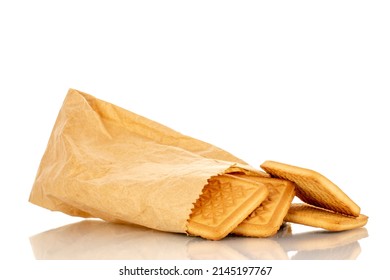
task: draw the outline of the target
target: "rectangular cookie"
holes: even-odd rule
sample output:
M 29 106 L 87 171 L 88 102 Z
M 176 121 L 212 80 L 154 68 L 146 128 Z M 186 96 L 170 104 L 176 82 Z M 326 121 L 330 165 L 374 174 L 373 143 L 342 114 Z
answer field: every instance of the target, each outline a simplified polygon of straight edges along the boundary
M 348 216 L 328 210 L 319 208 L 305 203 L 293 203 L 284 219 L 286 222 L 290 222 L 314 227 L 322 228 L 331 231 L 339 231 L 348 230 L 361 227 L 365 225 L 369 218 L 361 213 L 358 217 Z
M 296 196 L 300 198 L 302 201 L 312 205 L 331 210 L 340 213 L 352 216 L 358 217 L 360 213 L 360 207 L 353 201 L 336 185 L 328 179 L 316 171 L 273 161 L 265 161 L 261 166 L 261 168 L 274 177 L 281 178 L 292 181 L 296 184 Z
M 237 176 L 224 174 L 210 178 L 202 193 L 196 202 L 188 221 L 187 232 L 190 235 L 200 236 L 207 239 L 215 240 L 219 240 L 225 237 L 255 209 L 259 206 L 264 199 L 268 196 L 269 191 L 265 185 L 254 181 L 241 178 Z
M 263 201 L 259 207 L 255 210 L 241 223 L 233 231 L 234 234 L 254 237 L 268 237 L 274 235 L 279 229 L 294 197 L 295 193 L 295 184 L 286 180 L 271 178 L 266 178 L 244 175 L 240 175 L 240 177 L 250 179 L 263 184 L 268 188 L 269 194 L 267 198 Z

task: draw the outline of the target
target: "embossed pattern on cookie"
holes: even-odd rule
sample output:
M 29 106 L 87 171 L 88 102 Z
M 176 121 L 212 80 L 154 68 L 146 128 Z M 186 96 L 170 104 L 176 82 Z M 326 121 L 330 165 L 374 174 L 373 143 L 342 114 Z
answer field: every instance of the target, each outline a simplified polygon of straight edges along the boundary
M 269 192 L 266 186 L 263 184 L 248 180 L 243 179 L 233 175 L 219 175 L 211 178 L 198 199 L 195 204 L 192 212 L 188 221 L 187 230 L 188 234 L 203 237 L 207 239 L 216 240 L 222 239 L 227 235 L 255 209 L 267 196 Z
M 243 176 L 243 178 L 249 178 L 258 182 L 264 183 L 267 187 L 269 191 L 268 197 L 262 202 L 260 206 L 253 211 L 248 217 L 233 230 L 233 233 L 244 236 L 261 237 L 268 237 L 274 235 L 279 229 L 288 210 L 295 193 L 294 189 L 295 189 L 294 183 L 285 180 L 272 178 L 266 178 Z

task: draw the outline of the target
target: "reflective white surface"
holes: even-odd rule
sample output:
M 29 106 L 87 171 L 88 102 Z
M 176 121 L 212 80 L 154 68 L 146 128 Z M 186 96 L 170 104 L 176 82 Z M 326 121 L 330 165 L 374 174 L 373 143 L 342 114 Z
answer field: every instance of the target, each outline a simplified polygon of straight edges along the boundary
M 313 261 L 268 261 L 259 263 L 274 265 L 275 279 L 369 279 L 377 275 L 388 275 L 388 204 L 390 144 L 389 121 L 390 1 L 244 1 L 157 1 L 102 1 L 36 1 L 0 1 L 0 23 L 1 135 L 0 139 L 1 183 L 0 208 L 2 213 L 0 247 L 1 279 L 117 279 L 117 268 L 134 263 L 147 266 L 157 261 L 36 261 L 36 259 L 204 259 L 208 258 L 245 259 L 358 259 L 354 261 L 317 262 Z M 257 167 L 265 160 L 275 160 L 313 169 L 325 175 L 353 199 L 370 218 L 365 229 L 330 234 L 292 224 L 292 235 L 281 238 L 256 239 L 229 237 L 221 241 L 213 242 L 177 234 L 161 233 L 138 227 L 127 227 L 91 221 L 77 223 L 80 219 L 42 209 L 27 202 L 37 169 L 65 94 L 70 86 L 161 123 L 181 132 L 221 147 Z M 184 265 L 219 264 L 226 261 L 183 261 Z M 157 262 L 175 266 L 178 260 Z M 232 261 L 245 266 L 256 261 Z
M 247 260 L 251 259 L 264 260 L 333 260 L 356 259 L 362 251 L 358 241 L 368 236 L 367 228 L 360 228 L 353 230 L 341 232 L 330 232 L 318 230 L 299 232 L 300 225 L 284 224 L 277 234 L 270 238 L 254 238 L 231 236 L 219 241 L 211 241 L 196 237 L 191 237 L 181 234 L 167 233 L 133 225 L 121 225 L 95 220 L 86 220 L 80 222 L 67 225 L 40 233 L 30 238 L 31 246 L 36 259 L 69 259 L 73 260 L 80 259 L 102 259 L 106 260 L 113 259 L 166 259 L 170 260 L 174 259 L 217 260 Z M 293 233 L 295 228 L 299 229 L 297 233 Z

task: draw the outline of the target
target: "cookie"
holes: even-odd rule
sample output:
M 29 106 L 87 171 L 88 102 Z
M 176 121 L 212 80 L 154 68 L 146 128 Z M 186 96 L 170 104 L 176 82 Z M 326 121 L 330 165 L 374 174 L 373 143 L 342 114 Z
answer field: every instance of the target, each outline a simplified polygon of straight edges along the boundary
M 356 228 L 363 227 L 368 222 L 368 217 L 362 214 L 357 217 L 348 216 L 328 210 L 323 209 L 310 205 L 303 203 L 293 203 L 284 219 L 287 222 L 295 223 L 304 225 L 309 226 L 321 228 L 331 231 L 339 231 L 348 230 Z
M 200 236 L 207 239 L 216 240 L 220 240 L 226 236 L 252 212 L 256 209 L 267 196 L 269 192 L 267 187 L 263 184 L 248 180 L 232 175 L 219 175 L 209 179 L 208 183 L 204 188 L 202 193 L 195 203 L 187 225 L 187 232 L 189 235 Z
M 296 185 L 296 196 L 300 198 L 302 201 L 312 205 L 331 210 L 340 213 L 353 216 L 358 217 L 360 213 L 360 207 L 353 201 L 336 185 L 319 173 L 312 170 L 272 161 L 265 161 L 261 166 L 261 168 L 274 177 L 281 178 L 294 182 Z
M 294 197 L 295 193 L 295 184 L 286 180 L 271 178 L 266 178 L 242 175 L 239 177 L 247 178 L 266 185 L 270 194 L 267 197 L 256 210 L 251 213 L 248 217 L 233 230 L 233 233 L 239 235 L 255 237 L 268 237 L 274 235 L 279 229 Z

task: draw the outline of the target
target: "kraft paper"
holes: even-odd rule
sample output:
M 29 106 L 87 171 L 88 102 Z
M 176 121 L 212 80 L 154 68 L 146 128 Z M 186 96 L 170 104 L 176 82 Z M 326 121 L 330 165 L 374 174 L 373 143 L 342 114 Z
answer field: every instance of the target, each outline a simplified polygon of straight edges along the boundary
M 233 155 L 215 146 L 182 134 L 158 123 L 82 92 L 70 89 L 65 99 L 54 126 L 45 152 L 42 158 L 30 196 L 30 202 L 45 208 L 75 216 L 100 218 L 106 221 L 135 224 L 163 231 L 185 233 L 188 219 L 194 204 L 210 177 L 220 174 L 235 172 L 250 174 L 262 173 Z

